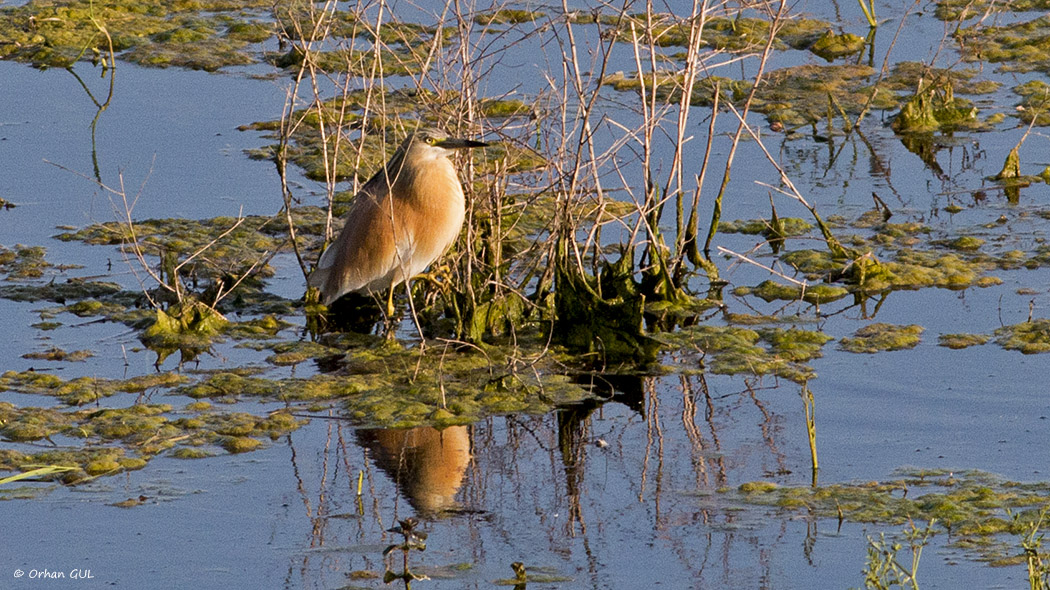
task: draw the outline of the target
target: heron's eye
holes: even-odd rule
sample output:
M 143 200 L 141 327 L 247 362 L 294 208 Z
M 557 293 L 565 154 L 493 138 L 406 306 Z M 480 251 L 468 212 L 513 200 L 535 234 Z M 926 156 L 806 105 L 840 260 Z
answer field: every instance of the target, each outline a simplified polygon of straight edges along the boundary
M 433 137 L 428 137 L 426 138 L 426 142 L 430 145 L 434 145 L 438 142 L 437 138 Z

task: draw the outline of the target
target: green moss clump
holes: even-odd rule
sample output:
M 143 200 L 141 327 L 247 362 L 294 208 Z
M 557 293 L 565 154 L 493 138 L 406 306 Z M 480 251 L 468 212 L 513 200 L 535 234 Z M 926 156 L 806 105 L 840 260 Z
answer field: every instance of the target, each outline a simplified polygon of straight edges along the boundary
M 840 348 L 845 351 L 857 353 L 873 353 L 914 348 L 921 340 L 920 336 L 924 330 L 921 326 L 916 325 L 900 326 L 883 323 L 873 323 L 858 329 L 852 338 L 844 338 L 840 340 Z
M 0 246 L 0 273 L 6 273 L 9 280 L 38 278 L 43 276 L 45 270 L 53 266 L 45 260 L 46 249 L 39 246 L 25 246 L 20 244 L 15 246 L 13 250 Z
M 166 311 L 157 308 L 155 322 L 140 335 L 140 340 L 148 347 L 157 352 L 159 364 L 166 356 L 177 350 L 182 351 L 185 357 L 192 358 L 211 347 L 213 340 L 224 331 L 228 323 L 225 317 L 213 308 L 198 302 L 189 302 L 172 306 Z
M 935 241 L 934 244 L 942 245 L 955 250 L 967 252 L 975 252 L 986 242 L 982 239 L 971 236 L 962 236 L 953 240 L 939 241 Z
M 179 459 L 196 459 L 212 457 L 214 454 L 202 449 L 185 447 L 180 447 L 171 453 L 171 457 Z
M 770 221 L 762 219 L 753 219 L 751 220 L 738 220 L 730 222 L 723 221 L 719 223 L 719 233 L 738 233 L 754 235 L 769 233 L 772 228 Z M 788 217 L 784 218 L 778 218 L 782 225 L 779 229 L 783 237 L 793 237 L 805 235 L 813 229 L 813 225 L 801 218 Z
M 84 470 L 90 475 L 100 475 L 108 473 L 114 473 L 121 470 L 122 467 L 120 463 L 113 459 L 99 459 L 91 462 L 84 466 Z
M 505 24 L 518 24 L 522 23 L 533 22 L 545 16 L 542 12 L 517 9 L 505 8 L 479 14 L 474 17 L 475 22 L 482 25 Z
M 1032 354 L 1050 352 L 1050 320 L 1044 319 L 1035 319 L 1030 321 L 1002 327 L 995 331 L 996 341 L 1004 348 L 1008 350 L 1016 350 L 1026 354 Z
M 771 352 L 779 358 L 794 362 L 805 362 L 822 356 L 822 346 L 834 338 L 820 331 L 814 330 L 807 330 L 774 328 L 758 330 L 762 340 L 770 344 Z
M 782 300 L 786 301 L 801 300 L 815 304 L 821 304 L 831 302 L 843 298 L 850 292 L 842 287 L 824 284 L 820 284 L 809 286 L 804 289 L 799 285 L 783 285 L 770 280 L 766 280 L 755 287 L 740 287 L 734 290 L 734 294 L 739 296 L 748 295 L 754 295 L 767 301 Z
M 938 345 L 953 349 L 962 349 L 974 346 L 982 345 L 986 343 L 990 340 L 990 336 L 978 334 L 943 334 L 938 337 Z
M 242 22 L 238 21 L 230 24 L 226 31 L 225 36 L 230 39 L 252 43 L 261 43 L 267 40 L 273 36 L 275 32 L 275 28 L 273 24 L 260 21 L 254 21 Z
M 831 338 L 820 332 L 795 329 L 771 328 L 758 331 L 742 327 L 701 325 L 683 329 L 676 333 L 664 333 L 659 336 L 662 341 L 683 349 L 698 349 L 703 353 L 703 363 L 708 363 L 711 371 L 718 374 L 739 374 L 772 375 L 798 382 L 802 382 L 815 377 L 815 371 L 803 363 L 821 356 L 821 348 Z
M 777 490 L 780 486 L 774 482 L 762 481 L 757 481 L 753 482 L 747 482 L 742 484 L 738 487 L 738 491 L 745 494 L 760 493 L 769 493 Z
M 866 42 L 864 38 L 850 33 L 845 33 L 837 34 L 829 29 L 814 42 L 809 48 L 810 51 L 820 57 L 830 62 L 837 58 L 848 55 L 856 54 L 864 49 Z
M 253 451 L 263 444 L 258 440 L 254 438 L 243 436 L 229 437 L 222 441 L 221 446 L 231 454 L 236 454 Z
M 1023 123 L 1028 124 L 1033 123 L 1037 126 L 1050 126 L 1050 89 L 1050 85 L 1041 80 L 1032 80 L 1011 89 L 1023 99 L 1016 105 L 1015 114 Z
M 95 355 L 89 350 L 83 350 L 68 352 L 56 347 L 52 347 L 45 351 L 34 352 L 23 354 L 21 358 L 54 361 L 77 362 L 83 361 Z
M 482 113 L 485 117 L 492 118 L 503 118 L 532 113 L 532 108 L 519 99 L 503 99 L 499 100 L 489 99 L 487 100 L 482 100 L 480 105 Z
M 971 101 L 954 96 L 954 89 L 950 82 L 945 81 L 938 84 L 932 84 L 919 89 L 903 106 L 890 125 L 898 133 L 927 133 L 935 131 L 949 131 L 962 128 L 979 128 L 981 123 L 978 119 L 978 110 Z

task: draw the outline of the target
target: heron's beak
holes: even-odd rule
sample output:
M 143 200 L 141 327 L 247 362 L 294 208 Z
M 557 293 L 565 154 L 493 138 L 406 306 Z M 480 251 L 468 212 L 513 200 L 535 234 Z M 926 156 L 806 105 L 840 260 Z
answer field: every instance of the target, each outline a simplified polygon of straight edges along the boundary
M 463 149 L 485 147 L 489 145 L 489 143 L 465 139 L 447 138 L 434 144 L 435 146 L 450 150 L 455 149 Z

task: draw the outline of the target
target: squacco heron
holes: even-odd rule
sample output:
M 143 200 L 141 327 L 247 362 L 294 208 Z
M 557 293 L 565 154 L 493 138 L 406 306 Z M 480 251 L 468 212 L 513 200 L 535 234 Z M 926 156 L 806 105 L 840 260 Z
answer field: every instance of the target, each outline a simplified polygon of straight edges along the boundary
M 367 182 L 353 200 L 340 233 L 322 254 L 307 283 L 320 289 L 322 303 L 329 305 L 347 293 L 357 292 L 371 295 L 388 289 L 387 314 L 393 316 L 393 288 L 420 273 L 444 253 L 459 235 L 465 216 L 465 197 L 456 171 L 448 156 L 453 150 L 487 146 L 484 142 L 451 138 L 438 129 L 422 129 L 408 136 L 382 169 Z

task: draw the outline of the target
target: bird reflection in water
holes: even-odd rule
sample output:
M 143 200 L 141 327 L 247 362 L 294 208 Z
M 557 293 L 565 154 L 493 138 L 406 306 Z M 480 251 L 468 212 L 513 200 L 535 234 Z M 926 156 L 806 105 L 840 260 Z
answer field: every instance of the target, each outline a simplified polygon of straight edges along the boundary
M 453 426 L 440 430 L 432 427 L 424 426 L 410 429 L 368 429 L 358 430 L 356 436 L 361 445 L 371 450 L 376 465 L 389 476 L 419 515 L 432 517 L 457 508 L 455 497 L 462 484 L 465 472 L 472 458 L 468 426 Z

